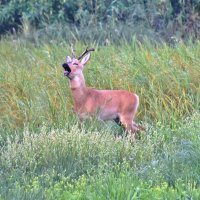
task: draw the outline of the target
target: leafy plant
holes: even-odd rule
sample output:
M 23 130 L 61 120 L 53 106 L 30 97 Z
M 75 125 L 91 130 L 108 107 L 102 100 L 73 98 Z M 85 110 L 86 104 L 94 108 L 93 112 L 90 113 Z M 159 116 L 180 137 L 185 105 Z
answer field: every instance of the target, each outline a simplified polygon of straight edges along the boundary
M 16 33 L 17 32 L 26 32 L 25 37 L 27 37 L 27 24 L 29 28 L 28 34 L 33 37 L 37 37 L 49 35 L 50 39 L 52 37 L 49 33 L 52 29 L 53 34 L 56 34 L 55 39 L 59 36 L 69 39 L 73 38 L 72 36 L 79 37 L 77 38 L 92 41 L 97 40 L 102 43 L 106 43 L 106 39 L 112 42 L 116 42 L 120 38 L 124 38 L 128 40 L 132 40 L 132 35 L 135 34 L 140 38 L 145 34 L 149 38 L 163 41 L 173 42 L 174 38 L 178 40 L 182 39 L 187 40 L 190 38 L 199 38 L 200 33 L 199 30 L 199 7 L 200 3 L 199 0 L 193 1 L 138 1 L 133 0 L 123 1 L 117 1 L 113 0 L 105 1 L 101 0 L 101 1 L 92 0 L 88 1 L 82 0 L 74 1 L 70 0 L 36 1 L 14 0 L 5 0 L 1 2 L 0 13 L 0 34 L 8 32 Z M 86 26 L 88 30 L 84 30 Z M 72 31 L 72 34 L 67 33 Z

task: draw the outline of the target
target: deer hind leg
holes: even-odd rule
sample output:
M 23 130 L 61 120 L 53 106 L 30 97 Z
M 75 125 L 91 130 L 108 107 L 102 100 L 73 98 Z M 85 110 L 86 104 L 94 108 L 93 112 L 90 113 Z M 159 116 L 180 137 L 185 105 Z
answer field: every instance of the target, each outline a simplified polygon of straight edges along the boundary
M 135 135 L 139 130 L 137 126 L 135 126 L 132 120 L 132 117 L 120 116 L 120 123 L 124 128 L 127 132 L 131 138 L 131 140 L 135 140 Z

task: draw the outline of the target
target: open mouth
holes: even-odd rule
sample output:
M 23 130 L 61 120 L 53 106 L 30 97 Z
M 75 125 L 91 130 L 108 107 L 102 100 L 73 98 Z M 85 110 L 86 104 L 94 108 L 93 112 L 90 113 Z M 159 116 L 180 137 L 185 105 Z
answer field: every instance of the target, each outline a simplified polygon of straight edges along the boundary
M 65 63 L 61 66 L 63 67 L 65 71 L 64 72 L 64 76 L 67 76 L 68 77 L 71 71 L 71 70 L 67 63 Z
M 68 76 L 70 73 L 68 71 L 64 71 L 64 76 Z

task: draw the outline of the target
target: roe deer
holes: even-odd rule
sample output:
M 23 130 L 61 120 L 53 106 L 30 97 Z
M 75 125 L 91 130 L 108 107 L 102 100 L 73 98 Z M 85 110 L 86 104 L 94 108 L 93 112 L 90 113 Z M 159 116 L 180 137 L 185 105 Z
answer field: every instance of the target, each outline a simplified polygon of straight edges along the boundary
M 113 120 L 120 125 L 122 125 L 128 132 L 133 134 L 133 137 L 135 137 L 135 133 L 142 128 L 133 121 L 139 105 L 139 98 L 136 94 L 123 90 L 99 90 L 87 87 L 85 83 L 83 72 L 84 67 L 90 58 L 90 52 L 95 50 L 92 48 L 88 48 L 77 58 L 75 58 L 74 52 L 72 47 L 72 57 L 67 56 L 66 61 L 63 65 L 64 71 L 64 75 L 68 77 L 70 81 L 70 86 L 72 91 L 72 95 L 74 100 L 74 110 L 77 114 L 80 120 L 88 117 L 95 116 L 101 120 Z

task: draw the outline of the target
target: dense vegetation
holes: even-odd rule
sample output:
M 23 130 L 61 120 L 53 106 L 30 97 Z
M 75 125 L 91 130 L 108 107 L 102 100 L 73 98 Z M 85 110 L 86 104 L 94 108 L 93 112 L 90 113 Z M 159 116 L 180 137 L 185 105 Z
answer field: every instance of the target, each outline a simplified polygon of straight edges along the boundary
M 156 0 L 152 1 L 142 0 L 126 0 L 122 1 L 110 0 L 88 0 L 51 0 L 53 1 L 45 0 L 30 1 L 24 0 L 2 0 L 0 8 L 0 34 L 11 32 L 13 33 L 20 32 L 26 37 L 37 42 L 40 38 L 48 40 L 51 39 L 65 38 L 69 40 L 94 41 L 94 40 L 98 43 L 104 43 L 117 42 L 119 38 L 125 38 L 131 40 L 134 34 L 142 41 L 144 35 L 153 40 L 161 41 L 174 42 L 174 40 L 184 40 L 190 37 L 195 38 L 200 38 L 200 0 Z
M 181 42 L 176 44 L 176 48 L 165 45 L 153 45 L 147 42 L 143 44 L 133 39 L 131 43 L 122 42 L 121 46 L 95 46 L 96 50 L 92 55 L 92 59 L 84 71 L 87 83 L 91 87 L 109 89 L 124 89 L 136 92 L 140 97 L 141 103 L 136 120 L 146 126 L 146 131 L 141 133 L 140 139 L 134 144 L 127 138 L 123 136 L 123 132 L 116 124 L 109 122 L 85 121 L 83 127 L 79 129 L 76 117 L 72 111 L 72 101 L 68 81 L 63 75 L 61 65 L 64 59 L 69 52 L 69 46 L 66 42 L 37 45 L 18 40 L 0 40 L 0 167 L 0 199 L 116 199 L 200 199 L 200 178 L 200 86 L 199 82 L 200 72 L 200 42 L 190 43 L 187 46 Z M 79 42 L 75 44 L 76 54 L 80 53 L 86 46 Z

